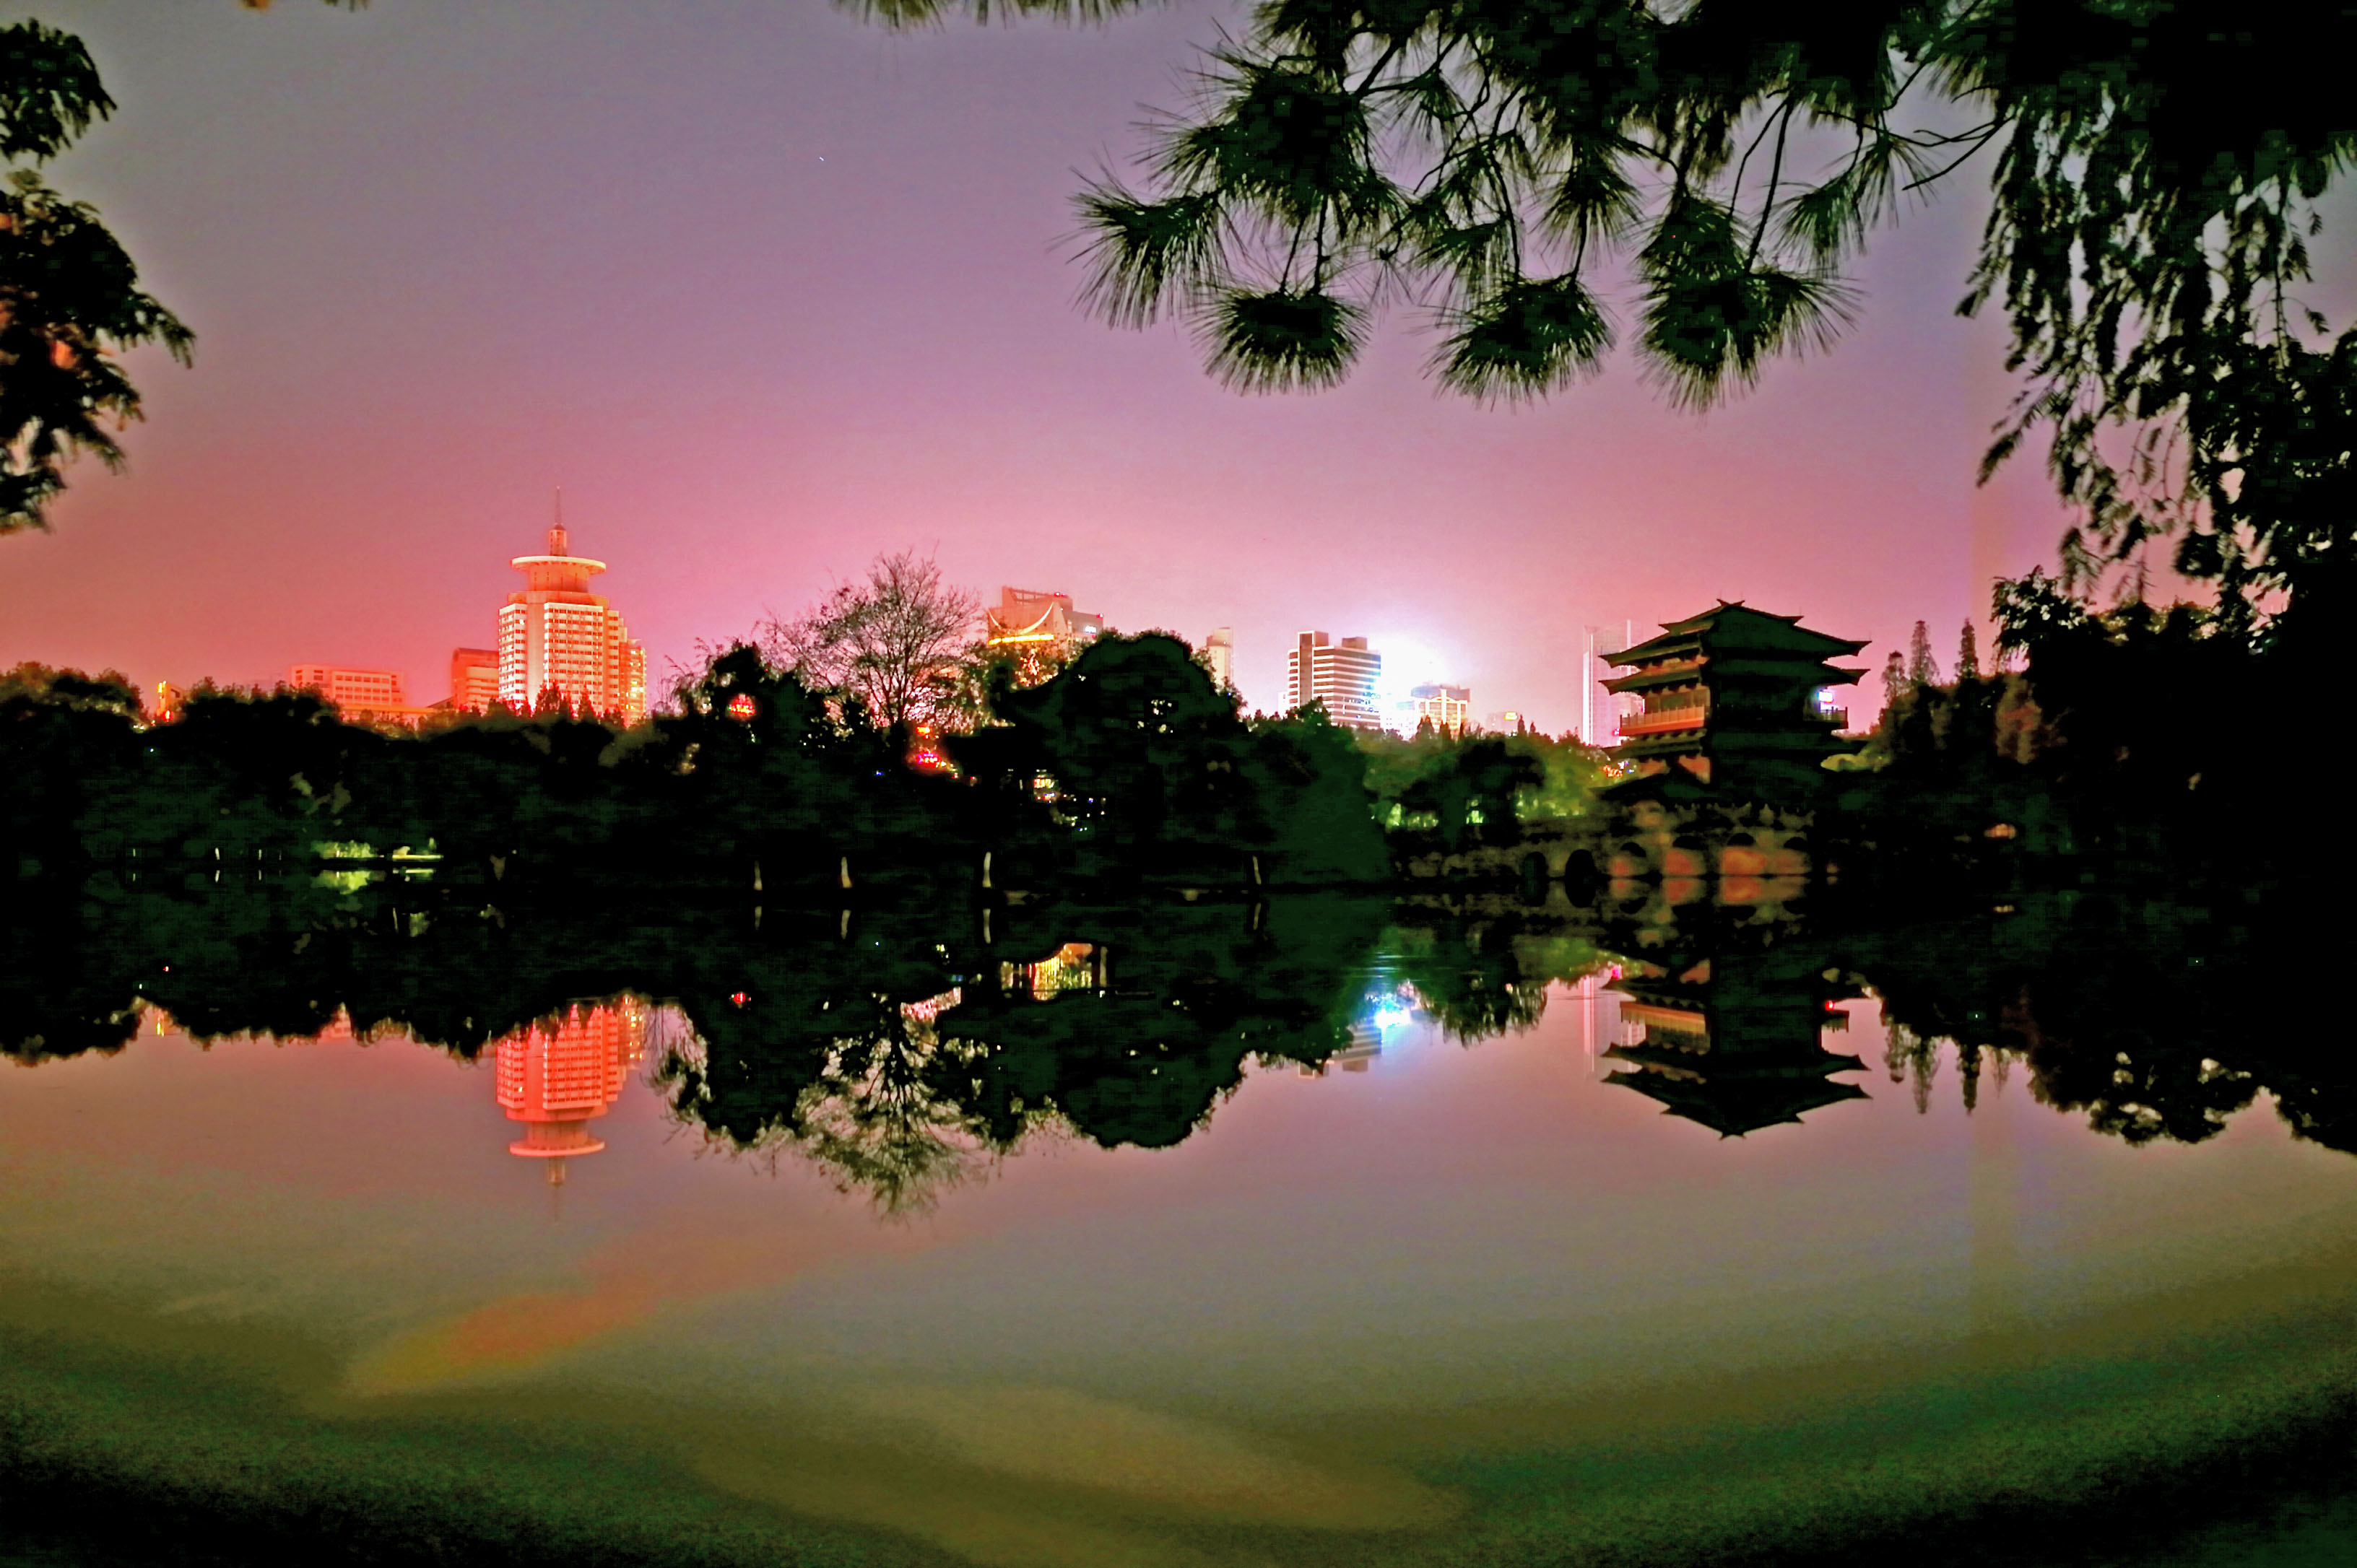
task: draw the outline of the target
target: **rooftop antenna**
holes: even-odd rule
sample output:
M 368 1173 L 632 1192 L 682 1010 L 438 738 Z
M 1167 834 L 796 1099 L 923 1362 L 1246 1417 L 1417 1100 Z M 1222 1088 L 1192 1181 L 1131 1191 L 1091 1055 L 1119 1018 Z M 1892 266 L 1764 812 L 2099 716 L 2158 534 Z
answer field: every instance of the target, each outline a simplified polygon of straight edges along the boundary
M 554 521 L 548 535 L 548 553 L 556 557 L 569 554 L 567 533 L 563 521 L 562 489 L 561 485 L 554 488 Z

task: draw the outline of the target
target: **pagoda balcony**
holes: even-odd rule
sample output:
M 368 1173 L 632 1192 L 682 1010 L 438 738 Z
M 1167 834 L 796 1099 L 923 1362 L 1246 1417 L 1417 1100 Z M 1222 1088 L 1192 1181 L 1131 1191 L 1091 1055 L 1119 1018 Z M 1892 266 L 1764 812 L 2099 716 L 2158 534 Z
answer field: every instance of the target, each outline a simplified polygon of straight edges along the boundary
M 1619 735 L 1629 738 L 1700 729 L 1706 725 L 1708 709 L 1697 707 L 1626 714 L 1620 721 Z

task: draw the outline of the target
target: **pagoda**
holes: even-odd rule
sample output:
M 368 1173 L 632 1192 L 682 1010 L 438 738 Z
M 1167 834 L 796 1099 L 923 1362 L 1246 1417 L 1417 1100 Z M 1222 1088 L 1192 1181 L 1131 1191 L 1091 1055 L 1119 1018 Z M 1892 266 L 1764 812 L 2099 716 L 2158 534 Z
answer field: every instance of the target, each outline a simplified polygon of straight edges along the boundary
M 1631 671 L 1603 683 L 1609 691 L 1641 698 L 1643 708 L 1621 718 L 1618 756 L 1634 768 L 1619 793 L 1654 793 L 1646 779 L 1698 783 L 1716 794 L 1775 798 L 1811 793 L 1823 780 L 1823 761 L 1847 748 L 1835 737 L 1846 715 L 1824 706 L 1819 696 L 1826 688 L 1857 682 L 1866 671 L 1828 662 L 1857 653 L 1865 642 L 1830 637 L 1800 626 L 1799 618 L 1774 615 L 1722 600 L 1704 615 L 1663 625 L 1661 635 L 1610 656 L 1607 661 Z

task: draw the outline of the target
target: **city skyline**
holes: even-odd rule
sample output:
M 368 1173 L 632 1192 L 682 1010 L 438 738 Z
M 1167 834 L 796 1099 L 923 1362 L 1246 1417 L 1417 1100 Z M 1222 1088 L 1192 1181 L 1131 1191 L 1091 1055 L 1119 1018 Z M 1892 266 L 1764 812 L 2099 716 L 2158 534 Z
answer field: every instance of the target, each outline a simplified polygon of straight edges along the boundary
M 1182 330 L 1114 334 L 1071 306 L 1080 274 L 1061 253 L 1073 170 L 1120 141 L 1139 102 L 1170 102 L 1169 64 L 1211 25 L 1200 15 L 1145 14 L 1097 30 L 1033 25 L 894 37 L 825 9 L 653 18 L 619 5 L 521 5 L 469 21 L 423 7 L 127 13 L 67 0 L 48 18 L 86 36 L 123 109 L 58 166 L 132 240 L 146 282 L 201 335 L 193 371 L 133 356 L 148 417 L 127 434 L 128 473 L 80 465 L 50 533 L 12 539 L 0 570 L 0 660 L 123 670 L 137 682 L 266 683 L 301 659 L 403 670 L 421 698 L 484 597 L 502 595 L 514 525 L 563 479 L 576 529 L 632 567 L 630 616 L 657 676 L 775 611 L 791 615 L 888 549 L 933 550 L 951 581 L 1067 584 L 1125 627 L 1234 627 L 1233 676 L 1248 709 L 1280 707 L 1290 629 L 1308 623 L 1361 628 L 1400 665 L 1501 695 L 1550 733 L 1577 727 L 1582 626 L 1663 620 L 1723 596 L 1774 604 L 1892 648 L 1920 618 L 1952 637 L 1992 575 L 2043 559 L 2059 530 L 2033 464 L 1975 491 L 1972 467 L 2008 392 L 1997 328 L 1950 316 L 1977 218 L 1962 204 L 1920 214 L 1867 259 L 1874 308 L 1832 354 L 1771 369 L 1758 392 L 1701 419 L 1668 409 L 1620 372 L 1534 406 L 1487 409 L 1435 395 L 1420 373 L 1429 343 L 1388 330 L 1362 374 L 1330 394 L 1242 399 L 1208 380 Z M 403 588 L 357 625 L 335 586 L 351 577 Z M 683 127 L 680 147 L 648 147 L 601 101 Z M 338 83 L 302 104 L 267 88 L 291 80 Z M 654 212 L 619 200 L 624 188 L 664 192 Z

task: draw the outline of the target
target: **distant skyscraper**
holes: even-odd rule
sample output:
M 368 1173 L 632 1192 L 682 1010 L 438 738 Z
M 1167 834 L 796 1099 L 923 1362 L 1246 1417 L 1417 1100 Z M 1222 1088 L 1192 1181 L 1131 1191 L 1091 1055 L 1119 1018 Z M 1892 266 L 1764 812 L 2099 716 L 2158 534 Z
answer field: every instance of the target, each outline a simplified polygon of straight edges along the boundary
M 1376 705 L 1375 688 L 1381 674 L 1381 654 L 1369 647 L 1366 638 L 1347 638 L 1336 644 L 1325 631 L 1299 632 L 1295 649 L 1288 653 L 1288 705 L 1296 710 L 1314 701 L 1321 703 L 1329 718 L 1336 724 L 1356 728 L 1379 729 L 1384 727 Z
M 1601 748 L 1616 746 L 1620 739 L 1620 724 L 1622 717 L 1643 707 L 1641 701 L 1614 694 L 1606 685 L 1611 679 L 1612 655 L 1634 643 L 1633 621 L 1628 621 L 1617 639 L 1606 628 L 1591 626 L 1586 627 L 1581 674 L 1581 709 L 1577 737 L 1587 746 Z
M 1211 676 L 1215 687 L 1222 691 L 1233 690 L 1232 661 L 1232 636 L 1231 628 L 1222 627 L 1213 629 L 1208 637 L 1200 656 L 1205 667 Z
M 588 592 L 588 578 L 606 570 L 604 562 L 571 555 L 566 528 L 559 521 L 548 531 L 546 553 L 513 558 L 511 566 L 526 575 L 527 588 L 511 596 L 499 614 L 498 697 L 520 712 L 533 712 L 544 693 L 552 691 L 580 709 L 637 722 L 646 712 L 643 648 L 628 638 L 623 619 L 602 596 Z
M 478 713 L 486 711 L 499 697 L 499 652 L 495 650 L 461 648 L 454 650 L 450 662 L 448 706 L 455 710 Z
M 1405 726 L 1413 734 L 1428 718 L 1436 731 L 1461 736 L 1469 723 L 1469 687 L 1442 684 L 1423 684 L 1411 689 Z
M 402 712 L 407 708 L 404 676 L 393 671 L 350 669 L 311 664 L 296 664 L 290 670 L 287 683 L 293 690 L 312 692 L 348 714 L 386 714 Z

